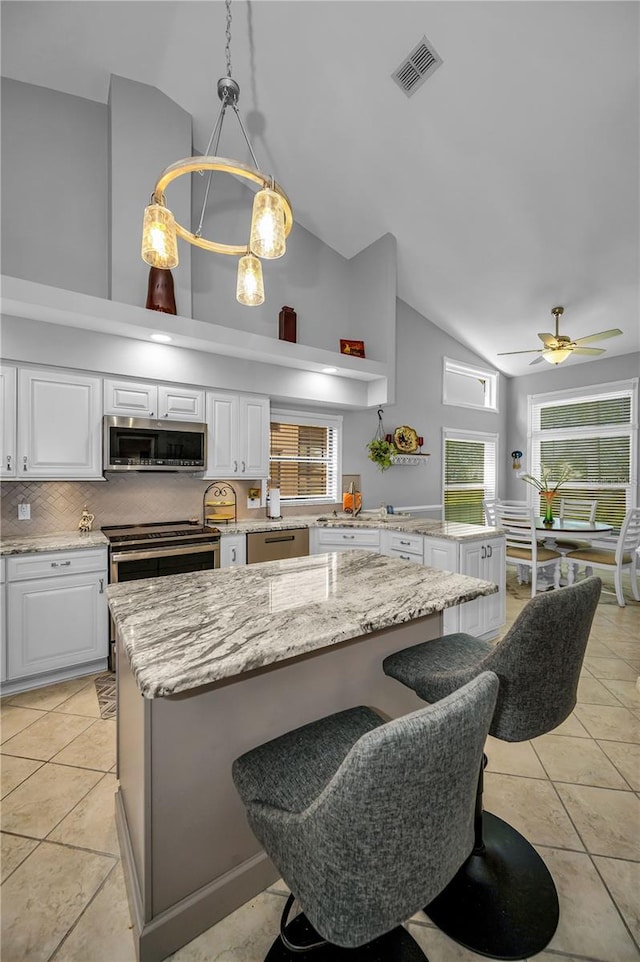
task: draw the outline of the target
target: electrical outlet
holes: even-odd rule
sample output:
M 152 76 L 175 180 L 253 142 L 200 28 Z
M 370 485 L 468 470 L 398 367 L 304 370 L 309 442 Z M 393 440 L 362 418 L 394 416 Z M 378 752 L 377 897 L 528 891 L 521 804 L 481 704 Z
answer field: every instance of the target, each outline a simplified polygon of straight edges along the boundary
M 18 520 L 30 520 L 31 517 L 30 512 L 30 503 L 18 503 Z

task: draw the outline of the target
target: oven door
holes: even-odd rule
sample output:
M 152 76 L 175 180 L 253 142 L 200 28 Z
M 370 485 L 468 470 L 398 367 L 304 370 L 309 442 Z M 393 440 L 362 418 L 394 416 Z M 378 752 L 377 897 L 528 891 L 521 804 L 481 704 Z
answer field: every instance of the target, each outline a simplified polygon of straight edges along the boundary
M 117 550 L 111 552 L 110 569 L 110 579 L 111 583 L 212 569 L 220 566 L 220 544 L 208 542 L 203 544 L 177 545 L 149 548 L 143 547 L 133 550 Z

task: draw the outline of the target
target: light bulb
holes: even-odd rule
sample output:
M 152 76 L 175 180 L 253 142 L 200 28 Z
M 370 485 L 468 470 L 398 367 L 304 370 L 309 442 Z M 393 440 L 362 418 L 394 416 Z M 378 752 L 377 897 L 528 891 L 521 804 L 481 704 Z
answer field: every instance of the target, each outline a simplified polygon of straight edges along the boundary
M 284 226 L 284 210 L 281 197 L 276 191 L 270 188 L 263 188 L 255 194 L 253 205 L 250 239 L 250 248 L 257 256 L 267 259 L 273 259 L 281 257 L 285 252 L 286 248 Z
M 177 247 L 177 240 L 174 217 L 171 211 L 159 204 L 151 204 L 145 209 L 143 223 L 143 231 L 141 251 L 142 259 L 150 266 L 163 269 L 170 269 L 176 267 L 179 262 Z
M 552 364 L 557 365 L 561 363 L 569 357 L 572 353 L 571 349 L 557 349 L 547 352 L 543 352 L 542 357 L 548 362 Z
M 263 303 L 265 298 L 261 263 L 259 259 L 250 252 L 240 258 L 238 265 L 236 298 L 239 303 L 248 306 L 257 306 Z

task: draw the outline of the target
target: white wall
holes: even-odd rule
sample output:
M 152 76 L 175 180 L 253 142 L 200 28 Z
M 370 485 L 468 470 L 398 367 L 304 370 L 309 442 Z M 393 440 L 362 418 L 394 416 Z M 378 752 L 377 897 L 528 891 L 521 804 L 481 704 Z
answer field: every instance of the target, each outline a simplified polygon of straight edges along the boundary
M 557 367 L 546 366 L 541 372 L 509 380 L 509 399 L 506 431 L 507 441 L 506 448 L 507 454 L 516 448 L 524 453 L 523 467 L 527 469 L 528 396 L 538 394 L 574 388 L 583 388 L 638 377 L 640 373 L 640 352 L 628 355 L 606 358 L 572 365 L 571 360 Z M 508 474 L 504 497 L 525 500 L 527 484 L 515 477 L 515 473 L 512 469 Z M 635 467 L 640 477 L 640 451 L 639 462 Z M 637 422 L 638 414 L 636 410 L 635 415 Z

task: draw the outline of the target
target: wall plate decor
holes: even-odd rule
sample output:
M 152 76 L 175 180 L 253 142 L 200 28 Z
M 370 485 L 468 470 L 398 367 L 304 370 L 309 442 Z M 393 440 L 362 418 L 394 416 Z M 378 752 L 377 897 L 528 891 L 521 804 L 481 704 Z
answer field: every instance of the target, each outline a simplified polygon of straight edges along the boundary
M 394 433 L 394 443 L 399 452 L 404 453 L 412 453 L 418 450 L 418 437 L 416 432 L 412 427 L 405 425 L 398 426 Z
M 340 339 L 340 352 L 347 355 L 364 358 L 365 356 L 365 347 L 364 342 L 360 340 Z

